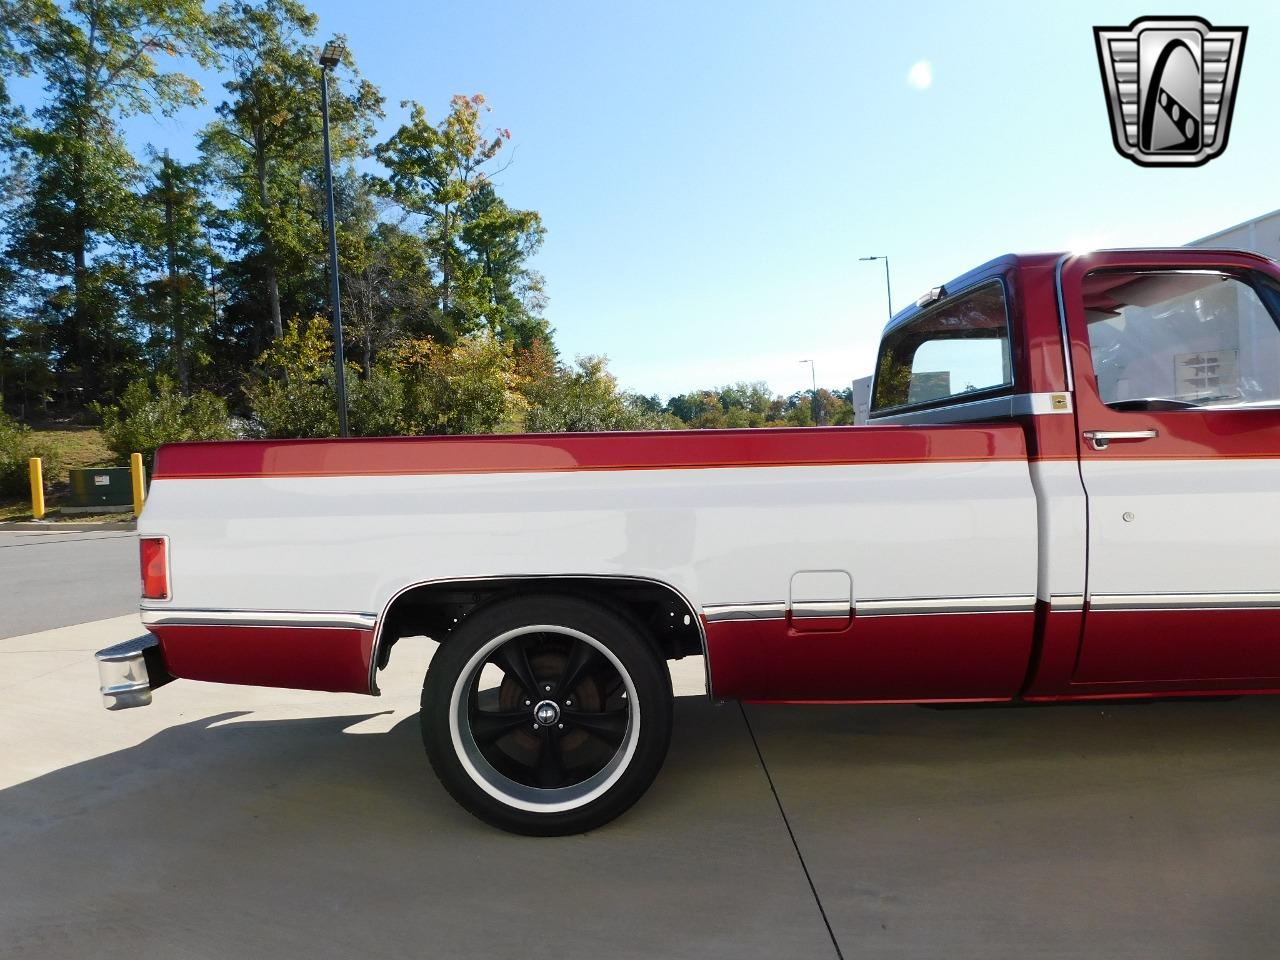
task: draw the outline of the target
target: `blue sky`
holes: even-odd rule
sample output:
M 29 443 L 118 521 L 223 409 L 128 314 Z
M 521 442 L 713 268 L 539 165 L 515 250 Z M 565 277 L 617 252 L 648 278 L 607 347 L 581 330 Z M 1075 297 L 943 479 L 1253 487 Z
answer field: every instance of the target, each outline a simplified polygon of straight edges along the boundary
M 895 306 L 999 253 L 1138 244 L 1175 245 L 1280 207 L 1280 7 L 1273 3 L 1176 3 L 1167 9 L 1111 3 L 883 4 L 808 2 L 470 2 L 466 0 L 312 0 L 324 34 L 345 33 L 363 71 L 387 96 L 386 133 L 405 115 L 398 102 L 416 98 L 438 119 L 452 94 L 484 92 L 492 107 L 491 121 L 513 131 L 514 162 L 499 179 L 509 201 L 541 211 L 549 233 L 537 264 L 548 280 L 549 312 L 563 354 L 605 353 L 625 388 L 663 395 L 738 380 L 767 380 L 780 393 L 808 387 L 809 371 L 797 361 L 815 357 L 819 383 L 836 387 L 868 372 L 886 312 L 882 264 L 858 262 L 864 254 L 890 254 Z M 1091 29 L 1149 15 L 1191 12 L 1218 24 L 1250 27 L 1229 147 L 1223 156 L 1196 170 L 1143 169 L 1118 156 L 1112 147 Z M 187 158 L 207 108 L 171 120 L 133 119 L 126 129 L 133 145 L 155 144 Z

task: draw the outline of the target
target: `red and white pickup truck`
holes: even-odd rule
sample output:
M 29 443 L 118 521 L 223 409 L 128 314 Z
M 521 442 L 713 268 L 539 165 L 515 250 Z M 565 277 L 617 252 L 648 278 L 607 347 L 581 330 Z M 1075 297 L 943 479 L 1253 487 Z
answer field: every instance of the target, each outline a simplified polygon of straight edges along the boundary
M 703 654 L 711 698 L 760 702 L 956 702 L 1215 695 L 1280 691 L 1280 266 L 1246 252 L 1136 249 L 1083 255 L 1003 256 L 931 292 L 888 324 L 877 359 L 870 426 L 847 428 L 177 444 L 160 449 L 140 527 L 145 639 L 99 653 L 106 704 L 115 708 L 149 703 L 151 689 L 172 678 L 378 694 L 377 677 L 402 636 L 427 635 L 440 642 L 425 679 L 420 720 L 429 760 L 454 798 L 483 819 L 514 831 L 548 834 L 587 830 L 621 813 L 645 791 L 665 757 L 673 714 L 667 660 Z

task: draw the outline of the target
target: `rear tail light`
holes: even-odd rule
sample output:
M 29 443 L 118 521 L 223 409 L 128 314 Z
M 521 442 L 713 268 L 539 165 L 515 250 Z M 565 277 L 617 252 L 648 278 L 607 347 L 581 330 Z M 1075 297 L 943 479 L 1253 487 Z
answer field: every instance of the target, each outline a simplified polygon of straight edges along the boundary
M 169 600 L 170 594 L 167 548 L 167 539 L 162 537 L 142 537 L 140 541 L 140 557 L 142 588 L 142 599 Z

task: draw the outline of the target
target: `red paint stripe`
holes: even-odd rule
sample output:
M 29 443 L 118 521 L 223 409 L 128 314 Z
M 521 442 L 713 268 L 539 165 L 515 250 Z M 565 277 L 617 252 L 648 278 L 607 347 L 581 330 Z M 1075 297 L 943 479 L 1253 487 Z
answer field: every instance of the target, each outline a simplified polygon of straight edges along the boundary
M 385 438 L 329 440 L 243 441 L 174 444 L 160 448 L 155 458 L 154 479 L 254 478 L 662 469 L 869 464 L 1003 460 L 1026 460 L 1025 440 L 1019 425 L 987 427 L 869 427 L 496 436 Z
M 1007 700 L 1016 695 L 1024 680 L 1032 647 L 1034 615 L 1026 613 L 908 615 L 888 617 L 855 617 L 845 630 L 825 633 L 807 633 L 794 630 L 787 619 L 705 622 L 714 697 L 764 702 L 901 702 Z
M 373 640 L 373 630 L 345 628 L 180 625 L 154 625 L 147 628 L 159 638 L 167 668 L 175 677 L 204 681 L 336 692 L 369 693 L 369 669 Z
M 1229 608 L 1219 609 L 1090 610 L 1086 616 L 1084 640 L 1070 693 L 1082 687 L 1094 688 L 1089 692 L 1108 692 L 1107 686 L 1119 683 L 1193 685 L 1203 689 L 1272 686 L 1280 671 L 1280 610 L 1269 608 Z

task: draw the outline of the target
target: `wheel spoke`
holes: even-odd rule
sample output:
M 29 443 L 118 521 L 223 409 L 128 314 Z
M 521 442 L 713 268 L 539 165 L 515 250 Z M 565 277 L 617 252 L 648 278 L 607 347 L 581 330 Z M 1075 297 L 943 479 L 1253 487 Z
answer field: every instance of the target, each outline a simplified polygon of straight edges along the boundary
M 549 729 L 544 729 L 543 736 L 538 755 L 536 774 L 538 786 L 545 789 L 551 789 L 561 786 L 565 779 L 565 774 L 560 749 L 559 738 Z
M 534 696 L 538 690 L 537 681 L 529 661 L 527 651 L 521 640 L 517 639 L 503 644 L 499 649 L 494 659 L 498 666 L 520 686 L 527 696 Z
M 593 735 L 614 747 L 619 746 L 626 732 L 628 716 L 627 708 L 623 708 L 597 713 L 564 710 L 561 715 L 565 721 Z
M 472 734 L 477 744 L 485 745 L 496 741 L 524 724 L 533 722 L 529 711 L 488 711 L 474 710 L 470 722 Z
M 586 674 L 602 659 L 598 650 L 591 644 L 577 639 L 562 672 L 557 685 L 557 694 L 566 695 L 573 692 Z

